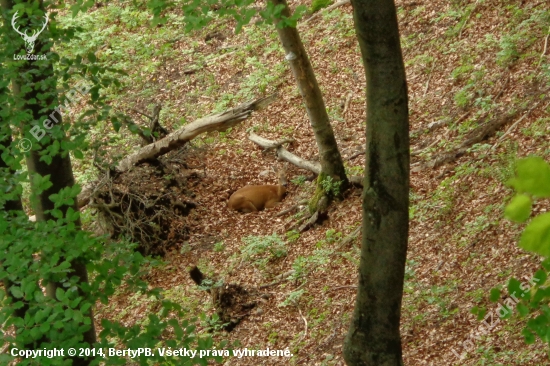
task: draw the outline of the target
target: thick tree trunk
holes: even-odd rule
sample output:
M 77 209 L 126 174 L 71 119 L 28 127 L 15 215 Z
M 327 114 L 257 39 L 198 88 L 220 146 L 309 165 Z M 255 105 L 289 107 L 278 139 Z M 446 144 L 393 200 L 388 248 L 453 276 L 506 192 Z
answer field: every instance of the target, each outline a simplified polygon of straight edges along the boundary
M 354 313 L 344 348 L 344 357 L 348 365 L 391 366 L 403 365 L 399 328 L 408 235 L 409 153 L 408 105 L 406 80 L 400 45 L 395 5 L 393 0 L 352 0 L 355 26 L 365 67 L 367 87 L 367 120 L 366 169 L 363 198 L 363 238 L 358 291 Z
M 348 181 L 343 163 L 329 119 L 323 98 L 312 67 L 296 27 L 285 27 L 281 28 L 277 27 L 278 34 L 286 54 L 286 58 L 289 62 L 294 76 L 297 82 L 299 90 L 303 98 L 319 151 L 322 172 L 325 176 L 329 176 L 338 181 L 342 182 L 340 189 L 342 193 L 348 186 Z M 283 16 L 290 17 L 290 12 L 286 0 L 271 0 L 274 5 L 282 5 L 285 7 L 282 12 Z
M 54 115 L 60 126 L 62 118 L 58 111 L 53 111 L 57 101 L 57 78 L 54 72 L 50 54 L 49 60 L 37 61 L 21 61 L 21 66 L 18 70 L 17 77 L 12 80 L 12 90 L 19 103 L 18 107 L 22 110 L 28 111 L 29 117 L 19 126 L 25 131 L 29 131 L 31 127 L 31 121 L 37 121 L 41 123 L 47 116 Z M 60 152 L 52 156 L 52 160 L 49 164 L 41 160 L 40 152 L 46 150 L 55 143 L 61 144 L 61 139 L 56 139 L 53 134 L 49 134 L 48 138 L 43 138 L 38 142 L 35 138 L 31 142 L 35 145 L 39 145 L 38 149 L 34 145 L 27 160 L 29 175 L 37 174 L 43 177 L 50 174 L 51 187 L 41 192 L 32 203 L 34 207 L 37 220 L 56 219 L 45 211 L 54 209 L 54 204 L 48 197 L 64 188 L 75 185 L 69 154 Z M 78 276 L 81 283 L 88 282 L 86 265 L 77 259 L 72 262 L 71 266 L 74 275 Z M 84 341 L 91 345 L 97 342 L 91 309 L 88 315 L 92 321 L 91 328 L 84 335 Z M 35 44 L 34 50 L 36 54 L 48 54 L 51 43 L 43 42 L 38 38 Z M 0 0 L 5 15 L 12 9 L 13 3 L 9 0 Z M 47 295 L 55 298 L 56 284 L 50 282 L 47 286 Z M 90 359 L 75 358 L 72 363 L 76 365 L 89 365 Z M 69 206 L 58 207 L 64 214 L 71 206 L 75 211 L 79 209 L 75 198 L 74 204 Z M 36 7 L 35 2 L 30 2 L 27 7 Z M 43 3 L 39 3 L 40 10 L 45 11 Z M 5 23 L 10 24 L 10 19 L 4 19 Z M 49 86 L 47 91 L 43 90 L 44 86 Z M 76 221 L 75 225 L 80 226 L 80 222 Z

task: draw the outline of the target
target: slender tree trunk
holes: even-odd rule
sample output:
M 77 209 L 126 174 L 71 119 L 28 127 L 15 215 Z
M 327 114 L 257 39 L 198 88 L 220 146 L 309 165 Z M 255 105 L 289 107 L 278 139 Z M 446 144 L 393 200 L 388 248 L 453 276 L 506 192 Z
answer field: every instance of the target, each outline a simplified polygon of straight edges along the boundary
M 286 54 L 286 58 L 289 62 L 294 76 L 297 82 L 299 90 L 303 98 L 308 116 L 314 133 L 320 156 L 320 161 L 323 175 L 332 177 L 334 180 L 342 182 L 340 187 L 342 192 L 347 188 L 348 184 L 344 166 L 328 116 L 322 94 L 319 87 L 312 67 L 296 27 L 285 27 L 281 28 L 277 27 L 278 34 Z M 286 0 L 271 0 L 274 5 L 284 5 L 282 15 L 290 18 L 290 11 Z
M 25 131 L 29 131 L 32 126 L 31 121 L 37 121 L 40 125 L 47 116 L 54 115 L 57 120 L 57 125 L 62 125 L 62 117 L 54 108 L 58 105 L 57 90 L 57 79 L 51 62 L 50 43 L 41 41 L 47 38 L 47 29 L 36 41 L 34 50 L 35 54 L 49 54 L 49 60 L 33 61 L 22 61 L 16 78 L 12 79 L 12 90 L 19 103 L 18 107 L 29 112 L 30 116 L 20 127 Z M 57 138 L 52 133 L 38 141 L 34 139 L 30 142 L 34 145 L 27 159 L 29 175 L 50 176 L 51 187 L 41 192 L 33 203 L 37 220 L 57 220 L 46 211 L 54 209 L 54 203 L 49 199 L 50 195 L 57 193 L 63 188 L 71 187 L 75 184 L 69 154 L 61 151 L 53 155 L 50 163 L 42 160 L 40 153 L 56 144 L 60 144 L 65 137 Z M 76 258 L 71 264 L 71 269 L 81 283 L 88 282 L 86 265 Z M 84 341 L 92 346 L 96 341 L 96 337 L 92 311 L 90 310 L 91 327 L 84 335 Z M 9 0 L 0 0 L 4 14 L 8 14 L 14 4 Z M 47 283 L 47 295 L 55 298 L 56 283 Z M 92 360 L 88 359 L 74 358 L 73 365 L 87 365 Z M 73 205 L 58 207 L 65 214 L 70 207 L 77 211 L 78 204 L 75 197 Z M 44 5 L 40 1 L 39 9 L 45 12 Z M 33 1 L 30 1 L 28 7 L 36 7 Z M 5 23 L 10 24 L 10 19 L 4 19 Z M 74 225 L 80 226 L 79 219 Z M 47 86 L 46 90 L 42 89 Z
M 399 328 L 408 235 L 409 153 L 408 99 L 404 66 L 402 58 L 395 5 L 393 0 L 352 0 L 355 27 L 365 67 L 366 80 L 367 120 L 366 166 L 363 199 L 363 237 L 358 290 L 354 313 L 344 347 L 344 357 L 348 365 L 389 366 L 403 365 L 401 343 Z

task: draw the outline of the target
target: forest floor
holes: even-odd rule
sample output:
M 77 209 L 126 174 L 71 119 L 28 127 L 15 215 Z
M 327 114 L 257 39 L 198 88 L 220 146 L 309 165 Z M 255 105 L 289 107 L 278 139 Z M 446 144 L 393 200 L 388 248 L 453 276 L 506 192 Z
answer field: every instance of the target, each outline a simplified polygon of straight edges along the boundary
M 317 160 L 316 144 L 300 97 L 273 28 L 248 26 L 235 36 L 231 22 L 216 21 L 201 32 L 178 38 L 177 13 L 154 36 L 142 22 L 150 16 L 145 11 L 127 15 L 123 9 L 108 5 L 90 12 L 79 24 L 93 33 L 90 47 L 101 48 L 97 56 L 128 70 L 127 89 L 112 98 L 112 105 L 145 110 L 153 103 L 162 103 L 161 122 L 171 131 L 195 119 L 277 91 L 279 96 L 271 105 L 229 131 L 198 137 L 181 152 L 186 164 L 199 172 L 188 178 L 186 188 L 198 206 L 175 225 L 187 231 L 187 239 L 173 244 L 164 257 L 166 264 L 149 272 L 150 285 L 165 288 L 165 296 L 184 305 L 190 315 L 215 313 L 209 294 L 194 284 L 188 272 L 195 264 L 208 276 L 268 295 L 228 334 L 212 320 L 202 319 L 199 330 L 213 324 L 215 339 L 239 340 L 241 349 L 290 349 L 293 358 L 228 358 L 225 365 L 343 365 L 342 345 L 354 307 L 361 237 L 340 245 L 361 223 L 361 189 L 351 188 L 343 200 L 332 204 L 326 221 L 299 235 L 292 229 L 299 218 L 292 214 L 276 215 L 312 195 L 313 185 L 308 179 L 309 173 L 289 166 L 289 193 L 279 208 L 244 215 L 227 209 L 229 194 L 247 184 L 276 184 L 275 175 L 268 170 L 277 163 L 273 152 L 264 152 L 246 137 L 251 130 L 269 139 L 294 138 L 287 148 L 304 159 Z M 522 227 L 503 219 L 503 207 L 513 193 L 505 184 L 512 175 L 516 158 L 533 154 L 547 158 L 550 151 L 549 99 L 541 99 L 550 85 L 550 52 L 547 48 L 550 12 L 545 1 L 397 1 L 409 94 L 412 163 L 409 247 L 401 324 L 405 365 L 548 365 L 547 346 L 539 340 L 527 346 L 521 334 L 525 321 L 514 314 L 511 319 L 498 321 L 490 331 L 480 335 L 480 323 L 470 311 L 475 306 L 486 306 L 490 314 L 498 308 L 488 300 L 491 287 L 504 286 L 510 278 L 530 278 L 540 265 L 540 259 L 516 247 Z M 325 13 L 298 28 L 311 58 L 347 169 L 353 175 L 363 175 L 365 145 L 365 76 L 353 25 L 351 5 L 347 4 Z M 130 324 L 136 322 L 155 305 L 121 292 L 108 306 L 100 306 L 95 317 L 112 317 Z M 471 138 L 473 130 L 517 112 L 496 134 L 475 143 L 454 160 L 432 167 L 429 163 Z M 547 211 L 547 201 L 535 205 L 534 213 Z M 127 147 L 138 141 L 128 133 Z M 88 173 L 77 175 L 81 183 L 89 179 Z M 134 60 L 121 62 L 124 52 Z M 289 274 L 279 282 L 276 275 Z

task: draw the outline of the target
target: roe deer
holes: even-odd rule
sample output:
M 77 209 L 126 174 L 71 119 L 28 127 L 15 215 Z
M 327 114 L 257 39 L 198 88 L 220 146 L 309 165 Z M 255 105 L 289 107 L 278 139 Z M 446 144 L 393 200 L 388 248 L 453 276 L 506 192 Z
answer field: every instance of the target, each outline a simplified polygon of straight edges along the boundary
M 276 204 L 282 201 L 286 193 L 286 187 L 287 183 L 286 176 L 286 169 L 282 168 L 274 169 L 277 174 L 279 181 L 279 185 L 248 185 L 234 192 L 228 200 L 228 208 L 246 213 L 260 211 L 266 208 L 271 208 L 276 206 Z

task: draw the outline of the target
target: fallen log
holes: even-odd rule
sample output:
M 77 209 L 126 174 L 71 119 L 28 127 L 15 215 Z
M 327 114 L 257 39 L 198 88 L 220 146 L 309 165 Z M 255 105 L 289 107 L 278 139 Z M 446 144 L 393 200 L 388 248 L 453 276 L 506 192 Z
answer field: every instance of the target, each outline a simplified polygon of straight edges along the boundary
M 174 149 L 183 145 L 201 133 L 215 131 L 223 131 L 237 124 L 250 117 L 253 111 L 257 111 L 264 108 L 269 104 L 274 101 L 278 95 L 274 94 L 267 97 L 244 103 L 227 111 L 202 118 L 190 123 L 178 130 L 171 133 L 159 140 L 143 147 L 120 161 L 114 169 L 118 172 L 124 172 L 128 170 L 133 166 L 145 161 L 153 159 L 165 154 Z M 89 184 L 83 187 L 82 191 L 78 196 L 78 208 L 80 209 L 88 204 L 97 184 Z
M 267 150 L 275 149 L 278 157 L 282 160 L 286 161 L 302 169 L 310 171 L 318 175 L 321 171 L 321 167 L 320 163 L 306 160 L 290 152 L 281 145 L 285 143 L 291 142 L 294 140 L 286 139 L 275 141 L 266 139 L 252 132 L 251 132 L 248 139 Z M 351 183 L 362 186 L 363 184 L 363 177 L 357 176 L 352 176 L 348 178 Z
M 116 167 L 116 171 L 121 172 L 127 171 L 133 166 L 149 160 L 154 159 L 182 146 L 200 134 L 207 132 L 218 131 L 224 131 L 250 117 L 253 111 L 260 110 L 275 100 L 276 94 L 245 103 L 221 113 L 208 116 L 197 120 L 188 124 L 180 129 L 169 134 L 165 137 L 155 142 L 141 148 L 120 161 Z

